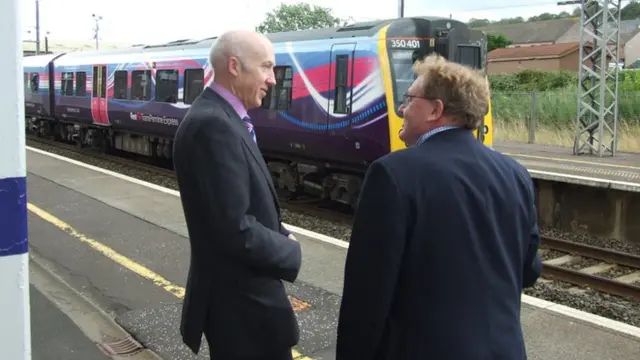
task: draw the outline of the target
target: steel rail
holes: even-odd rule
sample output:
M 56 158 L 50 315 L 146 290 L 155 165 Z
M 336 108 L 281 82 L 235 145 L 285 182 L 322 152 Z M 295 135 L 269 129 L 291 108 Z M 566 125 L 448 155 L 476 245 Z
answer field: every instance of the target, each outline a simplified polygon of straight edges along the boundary
M 640 300 L 640 286 L 636 286 L 611 279 L 593 275 L 570 269 L 548 264 L 543 264 L 542 276 L 543 276 L 581 286 L 587 286 L 599 291 L 624 297 L 630 297 L 636 300 Z
M 622 252 L 597 247 L 559 239 L 545 236 L 541 236 L 542 245 L 551 249 L 566 252 L 573 253 L 582 256 L 602 261 L 609 262 L 637 269 L 640 269 L 640 256 Z

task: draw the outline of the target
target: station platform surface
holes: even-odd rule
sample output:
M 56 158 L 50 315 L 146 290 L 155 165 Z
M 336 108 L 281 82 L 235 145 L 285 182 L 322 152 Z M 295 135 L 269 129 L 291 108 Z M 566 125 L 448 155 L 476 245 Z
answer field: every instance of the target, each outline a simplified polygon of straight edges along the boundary
M 112 359 L 97 348 L 95 343 L 88 338 L 62 310 L 44 296 L 35 286 L 31 285 L 30 290 L 31 322 L 32 360 L 49 360 L 54 359 L 77 360 L 107 360 Z
M 567 175 L 563 177 L 559 175 L 556 180 L 572 183 L 581 183 L 578 177 L 591 177 L 611 181 L 628 183 L 629 191 L 640 191 L 640 153 L 631 153 L 617 152 L 615 157 L 607 156 L 600 157 L 592 155 L 573 155 L 571 148 L 547 145 L 496 141 L 493 148 L 498 151 L 514 158 L 530 170 L 535 170 L 531 173 L 534 178 L 551 179 L 537 172 L 550 172 Z
M 179 319 L 189 258 L 189 245 L 180 200 L 175 191 L 128 180 L 107 171 L 102 172 L 42 154 L 38 151 L 27 150 L 29 216 L 34 234 L 30 239 L 30 250 L 48 261 L 61 277 L 108 312 L 139 341 L 164 359 L 207 359 L 206 342 L 198 356 L 193 355 L 181 342 L 179 334 Z M 313 239 L 302 233 L 295 233 L 303 247 L 303 268 L 296 284 L 287 284 L 301 326 L 301 340 L 294 354 L 299 359 L 334 359 L 336 321 L 338 313 L 346 249 L 328 241 Z M 547 304 L 541 307 L 523 303 L 522 320 L 530 359 L 631 360 L 640 359 L 640 329 L 620 324 L 612 326 L 603 321 L 594 324 L 588 317 L 572 316 L 554 311 Z

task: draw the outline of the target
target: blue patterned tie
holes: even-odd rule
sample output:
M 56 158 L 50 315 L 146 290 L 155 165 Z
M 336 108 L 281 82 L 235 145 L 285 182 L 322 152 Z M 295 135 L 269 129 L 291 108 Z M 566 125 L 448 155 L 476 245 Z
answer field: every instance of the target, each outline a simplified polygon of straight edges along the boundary
M 257 141 L 255 131 L 252 123 L 250 118 L 247 116 L 246 115 L 243 119 L 244 122 L 247 128 L 255 143 L 257 143 Z

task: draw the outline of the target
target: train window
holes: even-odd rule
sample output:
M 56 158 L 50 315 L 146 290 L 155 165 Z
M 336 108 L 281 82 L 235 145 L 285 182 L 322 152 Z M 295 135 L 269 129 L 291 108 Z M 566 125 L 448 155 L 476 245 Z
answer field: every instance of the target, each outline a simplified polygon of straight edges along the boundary
M 22 74 L 24 75 L 23 85 L 25 93 L 29 88 L 29 73 L 24 72 L 26 73 Z
M 457 51 L 456 62 L 461 64 L 466 65 L 475 69 L 479 69 L 482 67 L 481 62 L 481 51 L 479 46 L 475 45 L 457 45 Z
M 62 73 L 61 82 L 61 92 L 63 96 L 72 96 L 74 95 L 73 88 L 73 83 L 74 73 L 72 72 L 64 72 Z
M 119 70 L 114 72 L 114 84 L 113 99 L 127 99 L 128 81 L 128 72 L 125 70 Z
M 76 72 L 75 75 L 76 77 L 76 81 L 75 96 L 81 97 L 85 97 L 87 95 L 86 88 L 86 72 Z
M 276 84 L 268 90 L 267 95 L 263 98 L 262 107 L 266 109 L 271 109 L 286 110 L 291 107 L 293 82 L 293 69 L 289 66 L 276 66 L 274 69 Z
M 38 92 L 39 88 L 39 74 L 37 73 L 31 73 L 30 84 L 31 93 L 32 92 Z
M 391 54 L 391 59 L 395 91 L 396 107 L 397 109 L 404 100 L 404 95 L 416 78 L 416 74 L 413 72 L 414 54 L 414 50 L 394 50 Z
M 334 103 L 334 113 L 339 114 L 347 114 L 349 111 L 349 107 L 347 106 L 348 74 L 348 67 L 349 55 L 337 55 L 336 58 L 335 96 Z
M 132 100 L 147 101 L 151 99 L 151 81 L 150 70 L 136 70 L 132 72 L 132 84 L 131 95 L 130 99 Z
M 157 70 L 156 75 L 156 81 L 155 100 L 159 102 L 176 103 L 178 98 L 178 69 L 169 69 L 167 70 Z
M 183 102 L 186 104 L 190 104 L 199 96 L 202 91 L 204 87 L 204 70 L 201 68 L 194 69 L 186 69 L 184 72 L 184 87 Z

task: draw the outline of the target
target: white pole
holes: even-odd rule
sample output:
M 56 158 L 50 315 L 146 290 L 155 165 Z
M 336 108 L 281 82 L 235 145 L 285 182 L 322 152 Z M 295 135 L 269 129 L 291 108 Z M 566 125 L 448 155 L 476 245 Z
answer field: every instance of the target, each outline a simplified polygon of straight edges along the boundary
M 25 164 L 24 85 L 22 62 L 22 47 L 20 32 L 19 0 L 0 0 L 0 13 L 4 19 L 0 23 L 0 48 L 4 52 L 0 59 L 0 69 L 3 69 L 3 86 L 0 86 L 0 262 L 0 359 L 14 360 L 31 360 L 31 345 L 27 221 L 26 174 Z

